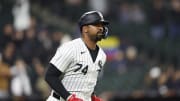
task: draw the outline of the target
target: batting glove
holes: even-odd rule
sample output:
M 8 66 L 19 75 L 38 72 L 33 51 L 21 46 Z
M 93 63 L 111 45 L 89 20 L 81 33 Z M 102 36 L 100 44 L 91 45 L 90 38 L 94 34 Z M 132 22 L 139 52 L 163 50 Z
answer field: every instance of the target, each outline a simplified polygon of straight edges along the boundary
M 92 101 L 102 101 L 102 99 L 101 99 L 95 95 L 94 95 L 92 96 L 91 97 Z
M 78 98 L 77 98 L 75 94 L 71 94 L 73 95 L 70 95 L 70 97 L 68 97 L 67 101 L 84 101 L 82 99 Z

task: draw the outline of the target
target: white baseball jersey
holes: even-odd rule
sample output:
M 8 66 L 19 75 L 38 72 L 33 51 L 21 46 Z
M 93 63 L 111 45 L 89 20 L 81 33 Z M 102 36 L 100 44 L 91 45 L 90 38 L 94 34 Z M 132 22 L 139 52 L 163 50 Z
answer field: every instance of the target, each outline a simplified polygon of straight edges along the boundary
M 84 100 L 85 101 L 91 101 L 91 95 L 93 92 L 97 81 L 98 75 L 104 65 L 106 61 L 106 56 L 103 50 L 100 47 L 95 61 L 93 62 L 91 55 L 87 47 L 81 38 L 77 38 L 79 39 L 76 39 L 64 44 L 58 48 L 55 55 L 50 62 L 51 63 L 55 66 L 62 72 L 64 73 L 64 77 L 62 79 L 62 83 L 67 90 L 68 91 L 71 93 L 76 94 L 76 96 Z M 60 100 L 61 101 L 66 101 L 61 98 Z M 55 101 L 59 101 L 57 100 L 52 100 Z M 52 98 L 47 98 L 50 99 Z

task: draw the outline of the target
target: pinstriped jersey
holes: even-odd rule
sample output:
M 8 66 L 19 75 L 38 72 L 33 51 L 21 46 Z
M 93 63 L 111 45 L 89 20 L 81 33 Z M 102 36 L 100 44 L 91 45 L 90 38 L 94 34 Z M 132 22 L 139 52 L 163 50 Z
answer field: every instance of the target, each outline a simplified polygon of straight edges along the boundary
M 87 47 L 81 38 L 78 38 L 62 45 L 57 49 L 56 53 L 49 63 L 51 63 L 57 67 L 60 71 L 64 73 L 64 75 L 62 79 L 62 83 L 67 90 L 68 91 L 71 93 L 75 93 L 77 96 L 85 101 L 91 101 L 91 94 L 93 93 L 97 80 L 99 72 L 100 72 L 104 65 L 106 61 L 106 56 L 103 50 L 100 47 L 96 58 L 97 59 L 93 62 L 91 55 Z

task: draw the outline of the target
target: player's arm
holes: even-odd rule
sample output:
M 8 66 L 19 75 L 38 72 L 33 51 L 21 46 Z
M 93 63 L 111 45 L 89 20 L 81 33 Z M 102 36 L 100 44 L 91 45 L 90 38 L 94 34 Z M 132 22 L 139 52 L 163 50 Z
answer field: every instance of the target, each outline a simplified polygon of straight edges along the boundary
M 64 87 L 60 79 L 59 78 L 63 73 L 59 70 L 52 64 L 50 63 L 48 67 L 47 71 L 45 75 L 45 79 L 48 84 L 49 84 L 51 88 L 57 92 L 62 98 L 67 99 L 70 94 Z
M 72 46 L 68 44 L 68 45 L 63 44 L 62 46 L 57 49 L 56 53 L 52 59 L 51 58 L 50 64 L 45 75 L 45 79 L 46 81 L 52 89 L 64 99 L 67 101 L 82 101 L 82 100 L 78 98 L 77 99 L 75 95 L 71 94 L 66 89 L 62 83 L 60 78 L 59 77 L 63 75 L 63 71 L 64 73 L 66 69 L 67 69 L 69 64 L 71 63 L 73 55 Z
M 62 98 L 67 100 L 68 101 L 84 101 L 78 98 L 73 94 L 72 95 L 66 90 L 61 81 L 59 78 L 63 73 L 59 70 L 52 64 L 50 63 L 46 73 L 45 75 L 45 79 L 48 84 L 50 85 L 52 89 L 56 91 L 56 93 L 58 93 Z

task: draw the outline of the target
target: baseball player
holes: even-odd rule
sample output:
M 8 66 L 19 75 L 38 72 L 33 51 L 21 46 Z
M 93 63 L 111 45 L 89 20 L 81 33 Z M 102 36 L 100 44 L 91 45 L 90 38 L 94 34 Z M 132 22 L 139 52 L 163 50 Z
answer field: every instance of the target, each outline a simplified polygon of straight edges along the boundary
M 106 25 L 110 24 L 109 23 L 108 21 L 104 20 L 103 16 L 100 12 L 96 11 L 91 11 L 83 14 L 79 20 L 79 26 L 81 33 L 81 37 L 73 40 L 69 42 L 63 44 L 57 49 L 56 53 L 52 59 L 51 58 L 50 63 L 46 73 L 45 78 L 46 81 L 52 89 L 51 95 L 48 97 L 47 101 L 103 101 L 94 94 L 93 94 L 96 84 L 99 72 L 100 72 L 104 65 L 106 60 L 106 56 L 102 49 L 96 44 L 99 41 L 107 37 L 108 29 Z

